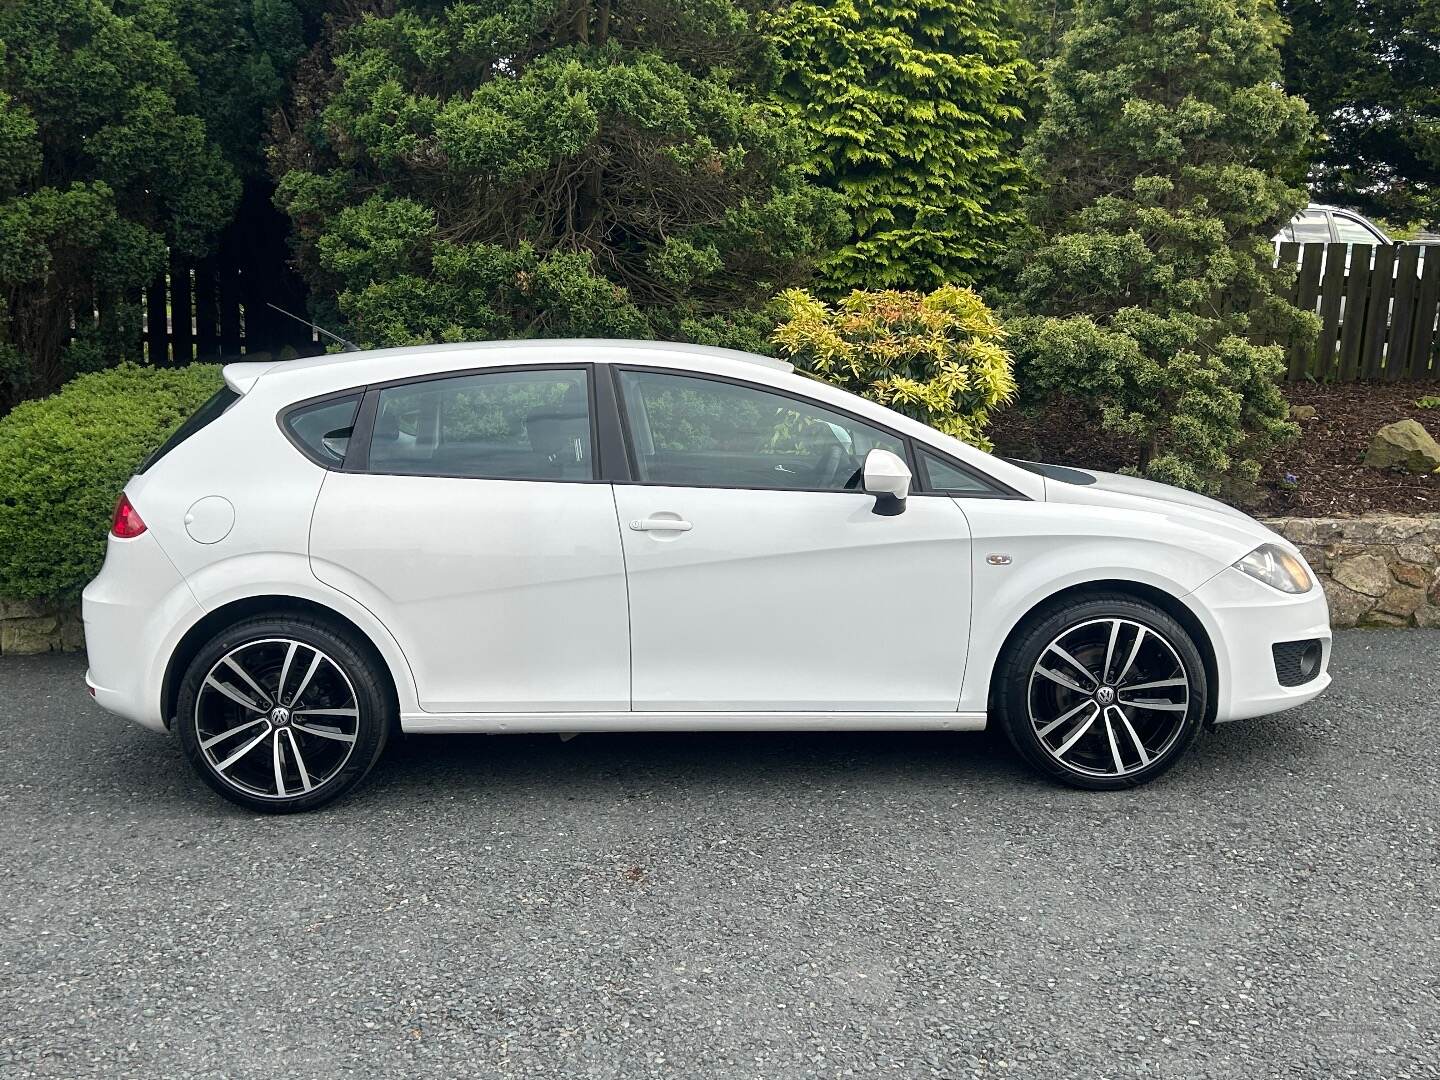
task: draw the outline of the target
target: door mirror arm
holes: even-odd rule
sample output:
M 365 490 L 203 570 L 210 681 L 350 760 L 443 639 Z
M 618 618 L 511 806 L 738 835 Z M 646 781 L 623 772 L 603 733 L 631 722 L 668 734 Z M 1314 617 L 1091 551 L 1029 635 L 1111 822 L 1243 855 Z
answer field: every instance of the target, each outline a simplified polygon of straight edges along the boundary
M 897 516 L 904 513 L 906 506 L 906 501 L 891 494 L 882 493 L 876 495 L 876 500 L 872 512 L 879 516 Z

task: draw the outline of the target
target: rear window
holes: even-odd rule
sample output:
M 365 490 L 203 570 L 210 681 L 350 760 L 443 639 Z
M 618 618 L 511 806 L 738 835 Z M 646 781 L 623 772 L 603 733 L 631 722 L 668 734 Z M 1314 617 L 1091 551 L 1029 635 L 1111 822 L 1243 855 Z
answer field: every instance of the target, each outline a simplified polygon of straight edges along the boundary
M 293 443 L 313 461 L 327 468 L 339 468 L 343 463 L 347 452 L 360 399 L 359 393 L 339 398 L 332 398 L 291 409 L 284 417 L 283 426 Z
M 221 416 L 241 396 L 228 386 L 224 386 L 203 404 L 186 420 L 176 430 L 158 449 L 143 462 L 138 472 L 142 474 L 189 438 Z

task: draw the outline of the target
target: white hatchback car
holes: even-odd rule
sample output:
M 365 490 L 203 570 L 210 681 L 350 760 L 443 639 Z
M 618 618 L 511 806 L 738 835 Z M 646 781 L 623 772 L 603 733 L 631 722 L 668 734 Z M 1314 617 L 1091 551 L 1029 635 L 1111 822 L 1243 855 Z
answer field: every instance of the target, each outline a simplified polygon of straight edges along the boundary
M 173 729 L 200 775 L 222 796 L 259 811 L 313 809 L 357 785 L 396 729 L 409 733 L 665 730 L 982 729 L 993 716 L 1026 760 L 1077 787 L 1114 790 L 1148 781 L 1172 766 L 1204 724 L 1251 717 L 1308 702 L 1327 686 L 1330 637 L 1325 599 L 1299 552 L 1260 523 L 1214 500 L 1140 479 L 999 460 L 876 404 L 794 373 L 783 361 L 696 346 L 621 341 L 530 341 L 378 351 L 225 367 L 225 386 L 140 469 L 119 501 L 103 570 L 83 593 L 91 694 L 104 707 L 156 730 Z

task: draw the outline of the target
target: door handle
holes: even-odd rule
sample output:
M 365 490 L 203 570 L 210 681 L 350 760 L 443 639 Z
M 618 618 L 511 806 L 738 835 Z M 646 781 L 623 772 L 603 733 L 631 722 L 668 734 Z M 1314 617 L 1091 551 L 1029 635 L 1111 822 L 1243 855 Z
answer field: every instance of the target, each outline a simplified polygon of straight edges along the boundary
M 692 523 L 676 517 L 665 518 L 659 517 L 635 519 L 629 522 L 629 528 L 634 531 L 647 532 L 669 531 L 678 532 L 689 532 L 693 527 Z

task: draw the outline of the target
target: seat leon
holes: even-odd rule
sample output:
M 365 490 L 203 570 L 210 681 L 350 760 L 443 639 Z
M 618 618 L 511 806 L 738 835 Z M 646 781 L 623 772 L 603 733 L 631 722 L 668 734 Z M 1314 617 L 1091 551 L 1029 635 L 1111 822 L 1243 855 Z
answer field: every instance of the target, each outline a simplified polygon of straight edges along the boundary
M 201 777 L 221 795 L 256 811 L 299 811 L 323 805 L 359 784 L 393 733 L 978 729 L 995 722 L 1032 766 L 1078 788 L 1118 789 L 1151 781 L 1175 764 L 1203 726 L 1282 710 L 1310 700 L 1327 686 L 1330 637 L 1325 600 L 1299 551 L 1260 523 L 1212 499 L 1135 478 L 1002 460 L 765 357 L 685 345 L 614 341 L 526 341 L 348 353 L 297 361 L 227 365 L 222 388 L 142 467 L 120 497 L 102 571 L 83 593 L 90 690 L 99 705 L 150 728 L 173 731 Z

